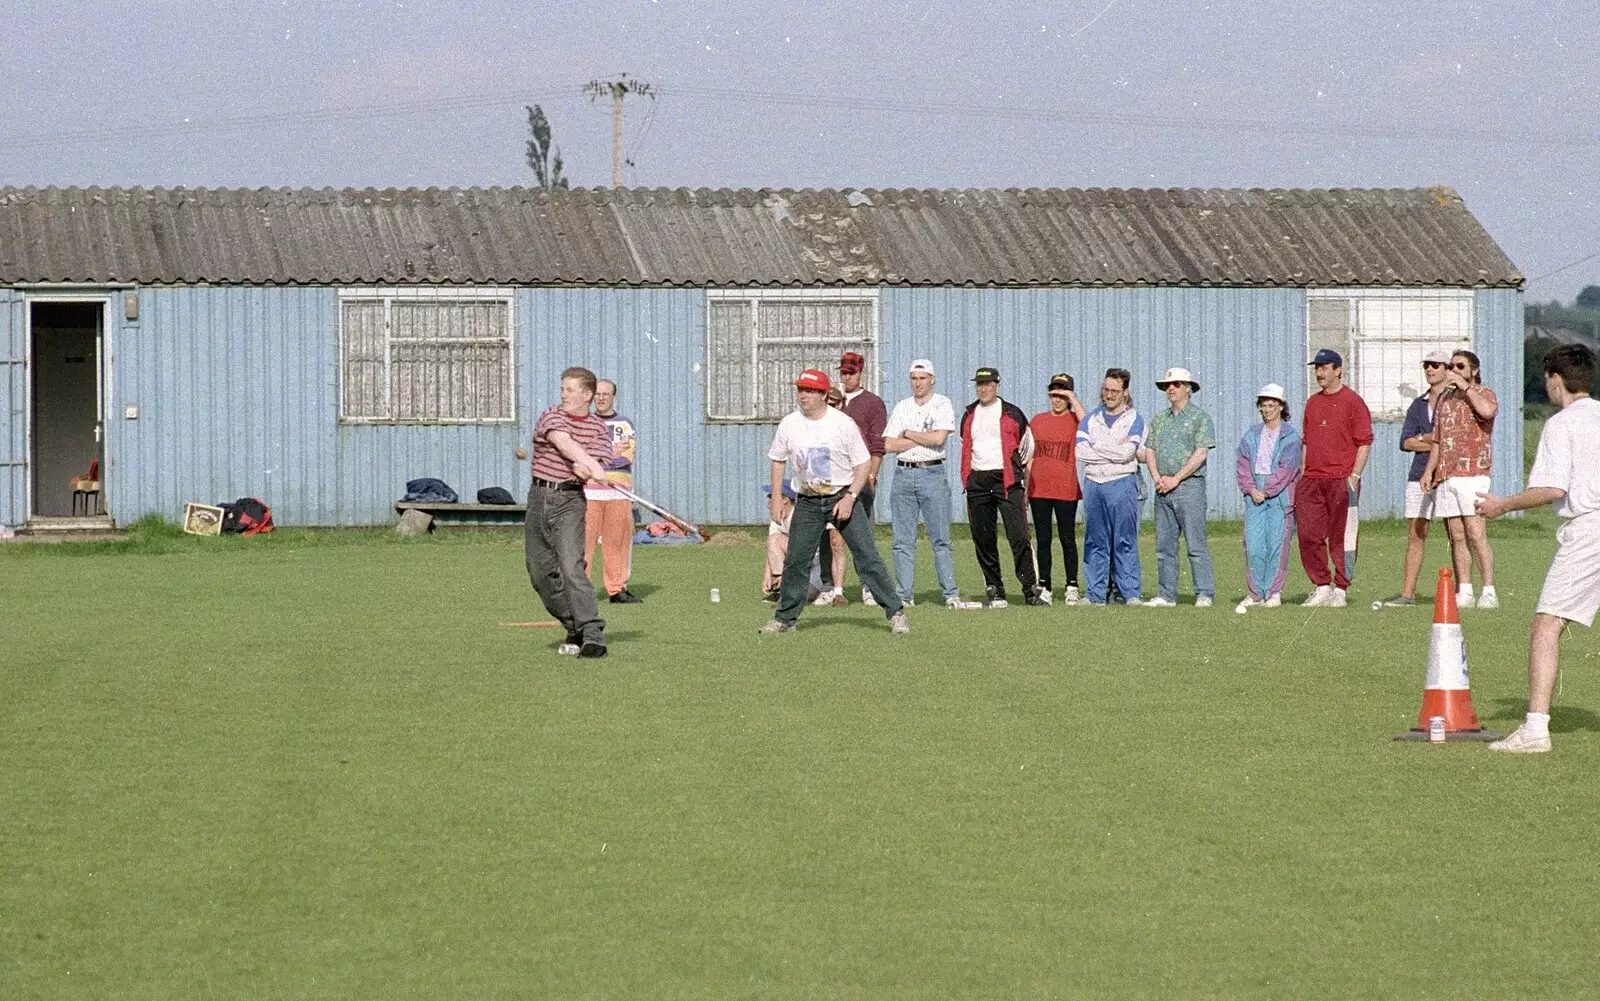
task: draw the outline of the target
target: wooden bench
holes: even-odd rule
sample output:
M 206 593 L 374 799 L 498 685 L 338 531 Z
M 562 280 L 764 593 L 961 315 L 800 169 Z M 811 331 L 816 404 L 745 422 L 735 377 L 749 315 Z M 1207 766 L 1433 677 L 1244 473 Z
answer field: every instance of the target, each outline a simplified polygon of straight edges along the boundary
M 419 511 L 432 517 L 438 525 L 506 525 L 521 524 L 525 518 L 526 504 L 488 504 L 464 502 L 449 503 L 443 502 L 411 502 L 399 501 L 394 504 L 395 511 L 403 516 L 408 511 Z

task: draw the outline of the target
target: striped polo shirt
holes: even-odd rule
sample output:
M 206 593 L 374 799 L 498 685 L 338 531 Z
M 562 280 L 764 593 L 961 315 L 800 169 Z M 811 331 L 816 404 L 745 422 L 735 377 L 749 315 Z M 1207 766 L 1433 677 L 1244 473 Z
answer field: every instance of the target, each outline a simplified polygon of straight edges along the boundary
M 590 414 L 575 416 L 566 413 L 557 406 L 552 406 L 541 414 L 534 428 L 532 454 L 532 474 L 535 478 L 550 481 L 570 481 L 576 479 L 574 466 L 555 446 L 548 437 L 552 432 L 564 431 L 593 459 L 602 466 L 612 457 L 611 434 L 603 420 Z

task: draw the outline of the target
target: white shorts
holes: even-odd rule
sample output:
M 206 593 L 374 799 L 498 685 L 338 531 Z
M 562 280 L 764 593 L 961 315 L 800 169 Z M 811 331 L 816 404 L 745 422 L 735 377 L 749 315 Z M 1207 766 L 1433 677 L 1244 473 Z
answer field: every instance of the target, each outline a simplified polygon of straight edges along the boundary
M 1434 516 L 1434 497 L 1432 493 L 1423 491 L 1419 481 L 1407 481 L 1405 489 L 1404 504 L 1404 518 L 1409 519 L 1415 519 L 1419 518 L 1432 520 Z
M 1434 499 L 1433 516 L 1439 518 L 1476 516 L 1476 493 L 1489 493 L 1491 482 L 1489 476 L 1452 476 L 1434 487 Z
M 1600 606 L 1600 514 L 1589 514 L 1562 523 L 1557 532 L 1558 550 L 1548 571 L 1536 611 L 1588 626 L 1592 625 Z

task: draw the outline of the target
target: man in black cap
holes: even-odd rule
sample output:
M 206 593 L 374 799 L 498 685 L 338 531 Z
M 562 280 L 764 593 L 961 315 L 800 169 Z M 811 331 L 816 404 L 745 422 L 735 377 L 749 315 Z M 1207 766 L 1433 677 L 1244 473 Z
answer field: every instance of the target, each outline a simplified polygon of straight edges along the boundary
M 993 607 L 1006 607 L 1006 595 L 997 552 L 996 515 L 1003 519 L 1017 577 L 1028 605 L 1043 605 L 1034 568 L 1024 505 L 1026 468 L 1033 454 L 1033 441 L 1027 418 L 1021 409 L 999 397 L 999 370 L 982 366 L 973 377 L 977 399 L 965 409 L 958 431 L 962 442 L 961 477 L 966 492 L 969 523 L 978 561 L 986 581 L 986 603 Z

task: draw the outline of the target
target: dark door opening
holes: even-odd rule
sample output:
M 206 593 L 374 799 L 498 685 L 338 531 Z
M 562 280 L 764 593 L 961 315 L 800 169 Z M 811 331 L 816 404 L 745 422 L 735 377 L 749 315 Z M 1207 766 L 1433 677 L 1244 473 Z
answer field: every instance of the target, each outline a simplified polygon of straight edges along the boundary
M 100 515 L 103 509 L 105 466 L 102 450 L 100 351 L 104 304 L 96 302 L 32 302 L 31 306 L 33 515 L 41 517 L 70 517 L 76 514 Z M 74 497 L 74 478 L 86 477 L 93 466 L 98 468 L 100 494 Z

